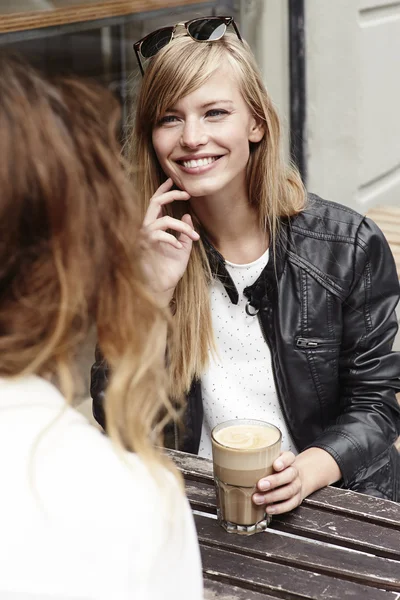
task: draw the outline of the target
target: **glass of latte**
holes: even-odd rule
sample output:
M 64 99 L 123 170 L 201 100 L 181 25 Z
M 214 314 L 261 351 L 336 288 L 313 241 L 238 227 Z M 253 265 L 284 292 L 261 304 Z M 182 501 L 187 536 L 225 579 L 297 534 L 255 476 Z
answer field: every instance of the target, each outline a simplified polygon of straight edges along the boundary
M 277 427 L 264 421 L 236 419 L 224 422 L 216 426 L 211 432 L 212 442 L 214 476 L 217 499 L 217 512 L 219 522 L 226 531 L 246 535 L 251 535 L 266 529 L 271 519 L 265 512 L 265 506 L 258 506 L 253 503 L 252 496 L 256 491 L 257 482 L 262 478 L 273 473 L 272 464 L 281 453 L 281 432 Z

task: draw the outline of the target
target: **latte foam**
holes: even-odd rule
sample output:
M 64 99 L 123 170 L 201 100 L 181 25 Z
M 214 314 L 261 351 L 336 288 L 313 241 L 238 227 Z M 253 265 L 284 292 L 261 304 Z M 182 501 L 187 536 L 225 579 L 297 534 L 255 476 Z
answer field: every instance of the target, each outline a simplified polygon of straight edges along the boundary
M 222 445 L 234 449 L 241 449 L 245 450 L 260 449 L 273 444 L 278 441 L 280 433 L 276 429 L 257 425 L 234 425 L 222 429 L 214 434 L 215 440 Z

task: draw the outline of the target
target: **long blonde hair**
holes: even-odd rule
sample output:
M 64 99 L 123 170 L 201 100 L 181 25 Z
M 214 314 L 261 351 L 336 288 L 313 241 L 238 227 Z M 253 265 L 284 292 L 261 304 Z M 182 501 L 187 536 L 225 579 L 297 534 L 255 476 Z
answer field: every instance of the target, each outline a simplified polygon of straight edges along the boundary
M 247 173 L 248 198 L 258 212 L 260 228 L 269 231 L 272 244 L 276 243 L 280 220 L 300 212 L 305 205 L 305 190 L 295 166 L 285 166 L 282 158 L 280 122 L 276 111 L 262 81 L 261 75 L 248 45 L 227 33 L 220 41 L 198 43 L 187 36 L 179 36 L 163 49 L 152 59 L 144 76 L 136 107 L 134 130 L 128 147 L 131 160 L 137 170 L 136 181 L 144 202 L 142 208 L 143 214 L 152 195 L 165 178 L 152 146 L 152 130 L 164 112 L 178 101 L 204 84 L 221 65 L 228 63 L 232 68 L 242 95 L 252 114 L 263 126 L 265 134 L 261 141 L 251 145 Z M 208 288 L 211 276 L 203 244 L 199 242 L 194 245 L 187 269 L 175 291 L 176 311 L 169 355 L 170 365 L 170 394 L 176 398 L 188 391 L 193 378 L 200 378 L 207 364 L 210 348 L 213 344 Z M 188 205 L 176 202 L 171 207 L 172 215 L 180 219 Z
M 116 136 L 120 119 L 119 106 L 110 93 L 91 84 L 65 79 L 51 83 L 17 58 L 0 55 L 0 190 L 0 376 L 10 377 L 33 373 L 55 379 L 68 401 L 72 402 L 75 390 L 73 368 L 77 353 L 92 326 L 96 324 L 101 350 L 112 371 L 105 406 L 109 434 L 118 446 L 135 451 L 155 468 L 163 461 L 153 445 L 162 442 L 162 429 L 173 412 L 165 391 L 165 375 L 162 367 L 164 350 L 162 331 L 165 319 L 147 290 L 135 239 L 140 225 L 135 194 L 123 168 L 120 149 Z

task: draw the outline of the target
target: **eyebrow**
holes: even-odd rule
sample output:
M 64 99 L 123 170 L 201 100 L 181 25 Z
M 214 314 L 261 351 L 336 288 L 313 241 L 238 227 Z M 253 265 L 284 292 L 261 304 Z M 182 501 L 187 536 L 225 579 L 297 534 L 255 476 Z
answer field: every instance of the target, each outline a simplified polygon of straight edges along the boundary
M 228 104 L 233 105 L 233 102 L 229 100 L 225 100 L 221 99 L 219 100 L 214 100 L 206 103 L 201 106 L 201 108 L 206 108 L 212 105 L 217 104 Z
M 206 103 L 200 106 L 201 109 L 205 109 L 209 107 L 210 106 L 217 104 L 224 104 L 233 106 L 234 103 L 230 100 L 216 99 L 218 100 L 213 100 Z M 165 111 L 166 113 L 171 112 L 176 112 L 176 110 L 178 110 L 173 107 L 168 107 Z

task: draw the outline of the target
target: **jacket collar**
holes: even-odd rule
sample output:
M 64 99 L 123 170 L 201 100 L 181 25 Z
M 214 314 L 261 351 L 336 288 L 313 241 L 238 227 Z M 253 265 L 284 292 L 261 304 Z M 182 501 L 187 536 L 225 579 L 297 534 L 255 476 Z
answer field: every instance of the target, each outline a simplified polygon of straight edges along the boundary
M 225 259 L 214 247 L 204 234 L 202 236 L 202 240 L 206 253 L 211 271 L 213 276 L 218 278 L 224 286 L 230 299 L 233 304 L 238 304 L 239 296 L 234 283 L 226 267 Z
M 282 274 L 284 268 L 287 252 L 289 240 L 289 224 L 288 219 L 281 219 L 276 242 L 270 245 L 269 261 L 258 278 L 251 286 L 245 288 L 244 293 L 253 307 L 257 309 L 262 298 L 270 293 L 274 289 Z M 213 246 L 204 233 L 202 233 L 202 240 L 213 276 L 217 277 L 224 286 L 230 299 L 233 304 L 238 304 L 239 296 L 234 283 L 226 267 L 225 259 L 219 251 Z

